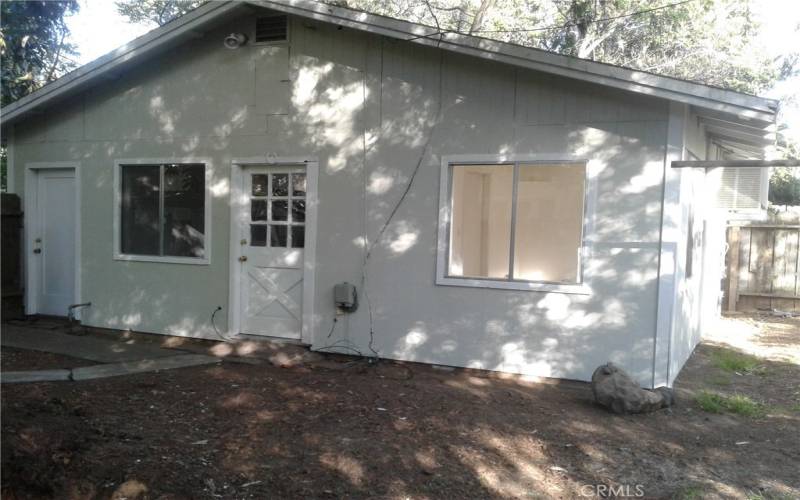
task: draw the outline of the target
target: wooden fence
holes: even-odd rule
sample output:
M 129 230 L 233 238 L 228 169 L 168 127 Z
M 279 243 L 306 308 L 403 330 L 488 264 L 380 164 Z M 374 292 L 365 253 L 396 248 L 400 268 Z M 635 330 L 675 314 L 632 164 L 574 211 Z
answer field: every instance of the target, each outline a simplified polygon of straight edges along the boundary
M 728 249 L 726 262 L 727 268 L 727 278 L 725 304 L 728 311 L 747 311 L 776 309 L 783 311 L 800 311 L 800 225 L 787 225 L 756 224 L 729 227 L 727 235 Z
M 2 230 L 1 249 L 2 257 L 0 267 L 0 280 L 2 284 L 2 298 L 0 299 L 2 319 L 4 320 L 22 317 L 23 313 L 23 295 L 21 245 L 22 231 L 22 213 L 20 205 L 20 198 L 14 194 L 2 193 L 0 208 Z

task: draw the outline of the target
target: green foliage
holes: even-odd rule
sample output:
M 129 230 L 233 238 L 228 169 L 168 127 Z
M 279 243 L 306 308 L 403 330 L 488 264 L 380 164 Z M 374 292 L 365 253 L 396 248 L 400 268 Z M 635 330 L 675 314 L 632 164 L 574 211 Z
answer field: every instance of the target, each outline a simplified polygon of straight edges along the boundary
M 795 175 L 798 169 L 790 167 L 777 167 L 773 169 L 769 182 L 769 201 L 775 205 L 791 205 L 793 206 L 800 205 L 800 178 Z
M 699 500 L 705 498 L 705 490 L 703 487 L 695 485 L 691 485 L 680 488 L 672 497 L 675 500 Z
M 64 21 L 64 16 L 76 12 L 79 8 L 76 0 L 58 1 L 0 1 L 0 54 L 2 58 L 2 94 L 0 98 L 3 107 L 59 77 L 78 65 L 67 57 L 75 55 L 75 47 L 68 42 L 69 31 Z
M 755 418 L 763 416 L 766 412 L 766 408 L 762 404 L 755 401 L 746 396 L 739 394 L 731 396 L 726 396 L 716 393 L 703 391 L 697 395 L 695 399 L 702 410 L 711 413 L 720 413 L 727 412 L 747 417 Z
M 124 0 L 115 2 L 116 9 L 122 15 L 128 18 L 131 23 L 154 23 L 159 26 L 163 25 L 190 11 L 204 3 L 202 0 L 138 0 L 136 1 Z
M 717 367 L 725 371 L 743 374 L 748 373 L 764 374 L 764 369 L 757 357 L 726 349 L 714 351 L 711 355 L 712 364 Z
M 4 146 L 0 146 L 0 191 L 4 192 L 8 192 L 7 179 L 7 148 Z

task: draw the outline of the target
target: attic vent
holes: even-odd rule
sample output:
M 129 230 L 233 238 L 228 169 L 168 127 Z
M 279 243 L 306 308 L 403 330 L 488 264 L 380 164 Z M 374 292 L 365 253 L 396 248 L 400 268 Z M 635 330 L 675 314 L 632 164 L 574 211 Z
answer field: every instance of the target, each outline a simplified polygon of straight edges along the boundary
M 270 16 L 257 18 L 256 22 L 255 39 L 255 43 L 261 43 L 279 41 L 285 41 L 287 38 L 287 16 L 282 15 Z

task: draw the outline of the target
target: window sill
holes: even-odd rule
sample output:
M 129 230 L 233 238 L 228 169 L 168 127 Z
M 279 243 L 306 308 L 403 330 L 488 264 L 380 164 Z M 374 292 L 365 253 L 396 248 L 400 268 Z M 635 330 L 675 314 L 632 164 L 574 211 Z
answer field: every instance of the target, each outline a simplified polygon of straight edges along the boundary
M 114 260 L 125 261 L 133 261 L 157 263 L 178 264 L 203 265 L 209 265 L 210 263 L 209 258 L 174 257 L 166 256 L 151 256 L 141 255 L 119 254 L 114 254 Z
M 586 284 L 539 283 L 535 282 L 495 280 L 470 278 L 437 277 L 436 284 L 446 286 L 454 286 L 508 290 L 572 294 L 583 295 L 592 295 L 592 289 Z

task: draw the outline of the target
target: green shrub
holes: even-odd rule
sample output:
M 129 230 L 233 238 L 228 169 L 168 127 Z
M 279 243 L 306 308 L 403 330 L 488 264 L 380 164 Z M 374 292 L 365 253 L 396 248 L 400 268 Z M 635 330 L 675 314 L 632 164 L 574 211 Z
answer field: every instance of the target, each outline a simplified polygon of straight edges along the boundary
M 703 391 L 696 396 L 696 401 L 702 410 L 711 413 L 721 413 L 726 412 L 748 417 L 761 417 L 766 413 L 766 409 L 763 404 L 759 403 L 744 395 L 738 394 L 730 396 L 726 396 L 719 394 L 706 391 Z
M 763 375 L 765 371 L 764 367 L 760 363 L 759 359 L 753 356 L 729 350 L 719 350 L 712 353 L 711 357 L 713 365 L 725 371 L 740 373 L 751 373 Z

